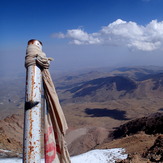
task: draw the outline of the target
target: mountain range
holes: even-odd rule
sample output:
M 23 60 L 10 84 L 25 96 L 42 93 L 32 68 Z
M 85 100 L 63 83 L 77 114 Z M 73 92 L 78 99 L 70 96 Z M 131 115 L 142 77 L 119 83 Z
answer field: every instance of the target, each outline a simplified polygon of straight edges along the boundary
M 157 112 L 162 113 L 163 109 L 163 67 L 157 67 L 151 66 L 149 67 L 131 67 L 109 68 L 96 69 L 83 72 L 78 72 L 71 74 L 65 74 L 57 77 L 52 74 L 53 81 L 54 81 L 59 98 L 68 123 L 69 129 L 66 137 L 71 155 L 79 154 L 95 148 L 97 146 L 106 142 L 111 141 L 111 137 L 108 137 L 109 133 L 117 130 L 123 128 L 118 126 L 128 123 L 133 120 L 139 118 L 146 117 Z M 23 120 L 25 85 L 25 76 L 20 76 L 11 80 L 3 79 L 0 82 L 0 118 L 1 122 L 0 129 L 0 148 L 5 149 L 12 149 L 13 151 L 19 148 L 18 152 L 21 152 L 22 145 L 23 125 Z M 11 144 L 15 143 L 15 146 Z M 129 132 L 131 132 L 131 128 Z

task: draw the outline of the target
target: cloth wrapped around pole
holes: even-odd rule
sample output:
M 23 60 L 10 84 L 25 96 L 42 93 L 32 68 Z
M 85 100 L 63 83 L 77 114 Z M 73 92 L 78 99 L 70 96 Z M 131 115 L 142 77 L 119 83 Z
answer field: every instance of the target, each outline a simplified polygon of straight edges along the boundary
M 36 45 L 35 44 L 31 44 L 27 46 L 25 65 L 26 68 L 31 65 L 36 65 L 40 68 L 42 73 L 43 85 L 46 102 L 45 121 L 45 134 L 44 139 L 45 145 L 45 162 L 48 163 L 71 163 L 66 143 L 64 139 L 64 136 L 68 127 L 67 126 L 66 120 L 64 115 L 54 86 L 49 70 L 48 71 L 50 61 L 52 60 L 51 58 L 47 58 L 45 53 L 42 52 L 40 48 Z

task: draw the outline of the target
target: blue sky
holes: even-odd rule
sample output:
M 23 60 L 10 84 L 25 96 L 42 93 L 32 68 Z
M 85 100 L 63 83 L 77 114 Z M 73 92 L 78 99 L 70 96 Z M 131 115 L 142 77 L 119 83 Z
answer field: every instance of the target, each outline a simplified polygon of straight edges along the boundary
M 1 0 L 0 5 L 0 24 L 1 28 L 0 33 L 0 55 L 2 59 L 0 60 L 1 70 L 6 74 L 10 71 L 24 71 L 24 58 L 27 41 L 33 38 L 40 39 L 43 43 L 43 51 L 50 57 L 54 57 L 54 63 L 51 63 L 51 69 L 56 71 L 75 70 L 94 67 L 113 66 L 144 65 L 162 65 L 163 26 L 163 0 L 27 0 Z

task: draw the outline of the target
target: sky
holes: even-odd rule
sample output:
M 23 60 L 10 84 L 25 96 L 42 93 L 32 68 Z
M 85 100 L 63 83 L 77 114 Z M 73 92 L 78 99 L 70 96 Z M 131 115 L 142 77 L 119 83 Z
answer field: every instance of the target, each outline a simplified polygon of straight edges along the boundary
M 54 60 L 51 64 L 51 71 L 63 72 L 64 71 L 74 71 L 82 69 L 91 68 L 118 66 L 132 66 L 155 65 L 162 66 L 163 56 L 163 0 L 27 0 L 0 0 L 0 50 L 0 74 L 9 75 L 16 73 L 25 73 L 24 62 L 24 58 L 28 40 L 33 39 L 37 39 L 43 42 L 43 50 L 49 58 L 53 56 Z

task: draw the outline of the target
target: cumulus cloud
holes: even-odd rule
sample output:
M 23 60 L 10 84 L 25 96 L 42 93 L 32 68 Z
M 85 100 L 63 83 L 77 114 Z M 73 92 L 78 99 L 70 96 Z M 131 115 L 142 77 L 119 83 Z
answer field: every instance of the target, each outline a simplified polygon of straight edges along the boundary
M 98 37 L 94 37 L 94 36 L 93 32 L 92 34 L 89 34 L 80 29 L 75 29 L 71 30 L 68 30 L 67 33 L 67 37 L 72 38 L 73 40 L 72 42 L 76 44 L 96 44 L 100 43 L 100 41 Z
M 56 37 L 61 38 L 69 38 L 71 43 L 79 45 L 84 44 L 103 44 L 121 46 L 127 46 L 127 47 L 145 51 L 150 51 L 158 49 L 163 45 L 163 21 L 159 22 L 157 20 L 153 20 L 148 24 L 145 26 L 139 25 L 135 22 L 130 21 L 128 22 L 119 19 L 106 26 L 103 26 L 100 31 L 99 31 L 95 33 L 88 33 L 81 29 L 75 29 L 67 30 L 66 34 L 61 33 L 55 34 Z

